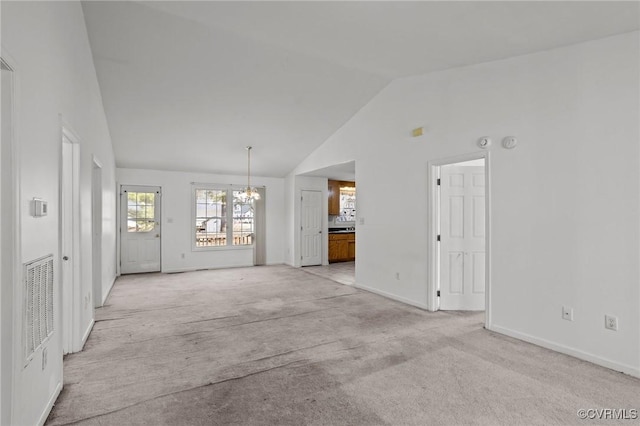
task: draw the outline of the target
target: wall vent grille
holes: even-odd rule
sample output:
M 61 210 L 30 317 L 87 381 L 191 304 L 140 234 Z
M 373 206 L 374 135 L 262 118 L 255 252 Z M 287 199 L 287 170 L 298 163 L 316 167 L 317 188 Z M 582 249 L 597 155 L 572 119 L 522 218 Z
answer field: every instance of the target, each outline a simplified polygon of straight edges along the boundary
M 53 332 L 54 328 L 53 309 L 53 285 L 54 281 L 53 258 L 52 254 L 25 264 L 25 286 L 24 290 L 25 312 L 24 330 L 26 357 L 28 362 L 33 355 Z

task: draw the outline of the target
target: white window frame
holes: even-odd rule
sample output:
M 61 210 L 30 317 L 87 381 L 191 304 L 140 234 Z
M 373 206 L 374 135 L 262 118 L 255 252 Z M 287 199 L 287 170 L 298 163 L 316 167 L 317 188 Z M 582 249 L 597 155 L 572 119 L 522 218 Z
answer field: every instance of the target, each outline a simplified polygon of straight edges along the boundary
M 245 186 L 229 184 L 218 184 L 192 183 L 191 200 L 191 221 L 190 234 L 192 251 L 209 251 L 253 249 L 255 242 L 255 238 L 251 244 L 233 245 L 233 190 L 242 190 L 246 188 Z M 227 192 L 227 203 L 226 214 L 227 224 L 226 237 L 227 244 L 220 246 L 196 246 L 196 236 L 195 232 L 196 226 L 197 209 L 196 204 L 196 190 L 214 190 Z M 255 231 L 255 216 L 253 224 Z

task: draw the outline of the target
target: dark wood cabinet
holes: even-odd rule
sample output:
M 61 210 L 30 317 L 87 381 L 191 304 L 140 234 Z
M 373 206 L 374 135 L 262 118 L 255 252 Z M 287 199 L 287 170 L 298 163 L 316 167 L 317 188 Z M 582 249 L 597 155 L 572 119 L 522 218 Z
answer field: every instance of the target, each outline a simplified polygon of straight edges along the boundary
M 328 182 L 328 215 L 340 215 L 340 181 L 330 180 Z
M 345 187 L 355 188 L 355 182 L 348 181 L 344 181 L 328 180 L 328 215 L 341 215 L 340 195 L 341 197 L 340 188 Z
M 355 233 L 339 233 L 337 234 L 329 234 L 328 252 L 329 262 L 351 261 L 355 260 Z

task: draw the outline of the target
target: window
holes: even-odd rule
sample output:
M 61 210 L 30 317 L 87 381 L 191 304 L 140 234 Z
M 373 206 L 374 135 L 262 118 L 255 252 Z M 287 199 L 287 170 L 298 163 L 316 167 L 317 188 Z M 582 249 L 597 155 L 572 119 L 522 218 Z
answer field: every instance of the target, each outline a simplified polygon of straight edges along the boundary
M 194 228 L 195 233 L 194 248 L 204 248 L 252 245 L 254 240 L 254 209 L 252 203 L 244 203 L 239 200 L 240 189 L 234 189 L 230 186 L 223 187 L 194 187 Z
M 151 192 L 127 192 L 127 232 L 149 232 L 153 230 L 155 225 L 155 193 Z

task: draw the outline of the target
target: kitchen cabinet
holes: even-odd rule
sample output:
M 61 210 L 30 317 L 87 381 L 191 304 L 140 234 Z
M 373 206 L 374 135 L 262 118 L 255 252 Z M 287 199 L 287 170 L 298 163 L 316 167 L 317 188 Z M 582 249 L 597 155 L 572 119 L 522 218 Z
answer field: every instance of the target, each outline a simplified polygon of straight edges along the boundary
M 350 260 L 355 260 L 355 234 L 353 234 L 353 240 L 348 240 L 348 253 L 347 253 L 349 261 Z
M 330 180 L 328 182 L 328 215 L 340 215 L 340 181 Z
M 328 180 L 328 215 L 339 215 L 343 214 L 341 211 L 341 192 L 340 188 L 343 187 L 355 188 L 355 182 L 350 181 L 346 181 Z M 353 209 L 353 204 L 348 208 Z M 353 193 L 353 189 L 350 193 Z
M 349 261 L 355 260 L 355 233 L 329 233 L 328 255 L 330 263 L 334 262 Z

